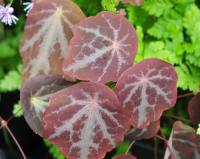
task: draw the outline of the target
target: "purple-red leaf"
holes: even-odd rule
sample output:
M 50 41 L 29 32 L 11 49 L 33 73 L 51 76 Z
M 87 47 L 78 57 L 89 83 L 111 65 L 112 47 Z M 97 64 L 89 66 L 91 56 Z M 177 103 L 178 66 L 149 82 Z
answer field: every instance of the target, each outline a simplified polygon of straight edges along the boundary
M 172 132 L 171 133 L 169 141 L 169 146 L 171 147 L 171 151 L 172 151 L 170 154 L 169 148 L 167 148 L 164 159 L 200 159 L 200 136 L 196 135 L 196 134 L 195 130 L 191 127 L 187 125 L 184 125 L 182 122 L 178 121 L 174 123 Z M 174 154 L 171 154 L 172 153 Z
M 193 97 L 189 103 L 188 107 L 188 111 L 189 113 L 190 119 L 195 126 L 197 126 L 200 122 L 200 93 L 197 94 L 197 95 Z
M 112 159 L 138 159 L 134 156 L 130 155 L 118 155 L 120 156 L 116 156 Z
M 139 129 L 133 128 L 127 133 L 126 138 L 130 141 L 145 139 L 148 139 L 154 137 L 156 135 L 160 128 L 160 120 L 156 121 L 151 123 L 150 124 L 147 128 Z
M 144 1 L 145 0 L 121 0 L 122 3 L 129 3 L 135 6 L 137 6 L 141 5 Z
M 44 132 L 44 136 L 48 138 L 50 141 L 58 146 L 61 152 L 71 159 L 100 159 L 104 158 L 106 152 L 112 150 L 119 142 L 123 141 L 123 137 L 130 125 L 129 119 L 127 119 L 127 115 L 123 113 L 123 110 L 117 97 L 113 91 L 107 87 L 101 84 L 89 82 L 83 82 L 62 90 L 58 92 L 50 98 L 50 103 L 45 112 L 43 117 L 45 123 Z
M 81 20 L 85 18 L 84 14 L 81 10 L 75 3 L 70 0 L 37 0 L 33 2 L 33 9 L 29 12 L 25 28 L 25 34 L 22 41 L 21 48 L 21 54 L 23 58 L 24 65 L 23 72 L 23 80 L 29 79 L 39 74 L 56 75 L 62 75 L 62 65 L 63 61 L 68 49 L 68 44 L 73 35 L 73 30 L 75 25 Z
M 57 92 L 59 90 L 67 87 L 67 86 L 71 85 L 71 83 L 64 81 L 61 77 L 40 75 L 33 78 L 32 78 L 26 82 L 21 90 L 20 95 L 20 97 L 23 108 L 25 118 L 28 124 L 32 129 L 33 131 L 41 136 L 43 136 L 42 132 L 43 130 L 43 123 L 41 115 L 44 111 L 48 105 L 49 98 L 51 97 L 53 93 Z
M 177 79 L 177 75 L 173 66 L 165 62 L 158 59 L 147 59 L 131 67 L 126 71 L 122 74 L 116 85 L 116 93 L 122 104 L 124 108 L 131 112 L 132 120 L 133 127 L 138 128 L 145 128 L 152 122 L 159 120 L 164 110 L 168 109 L 175 105 L 177 96 L 177 91 L 176 87 Z
M 74 36 L 70 42 L 69 50 L 64 63 L 64 75 L 68 77 L 69 76 L 82 80 L 87 80 L 95 82 L 104 83 L 111 81 L 117 81 L 118 77 L 129 67 L 132 65 L 135 55 L 136 55 L 138 42 L 137 41 L 137 36 L 135 30 L 125 17 L 120 14 L 116 14 L 108 12 L 101 12 L 96 16 L 90 17 L 80 22 L 76 28 Z

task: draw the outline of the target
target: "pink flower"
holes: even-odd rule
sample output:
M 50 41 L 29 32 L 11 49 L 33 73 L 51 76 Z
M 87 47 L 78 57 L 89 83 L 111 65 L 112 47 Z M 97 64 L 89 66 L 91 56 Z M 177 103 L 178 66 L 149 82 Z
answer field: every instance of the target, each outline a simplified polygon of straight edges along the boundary
M 5 23 L 7 25 L 12 25 L 12 23 L 16 24 L 16 22 L 18 19 L 15 15 L 11 14 L 14 12 L 14 9 L 10 6 L 9 5 L 5 6 L 0 5 L 0 18 L 1 22 Z

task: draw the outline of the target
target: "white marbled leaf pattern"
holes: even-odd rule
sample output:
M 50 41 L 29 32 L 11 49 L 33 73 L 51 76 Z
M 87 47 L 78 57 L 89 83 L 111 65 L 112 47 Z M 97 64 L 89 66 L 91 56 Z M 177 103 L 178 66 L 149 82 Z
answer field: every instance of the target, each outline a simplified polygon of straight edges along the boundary
M 118 142 L 123 141 L 123 137 L 130 125 L 129 120 L 121 107 L 116 95 L 112 90 L 101 84 L 94 83 L 88 82 L 83 82 L 67 88 L 58 92 L 52 97 L 51 97 L 49 106 L 46 110 L 43 117 L 45 122 L 44 135 L 53 143 L 57 145 L 61 151 L 70 159 L 100 159 L 104 158 L 105 154 L 116 146 Z
M 173 126 L 173 127 L 169 140 L 169 145 L 171 149 L 171 151 L 170 151 L 168 146 L 165 153 L 164 159 L 199 159 L 200 157 L 200 136 L 196 134 L 195 130 L 191 127 L 187 125 L 186 125 L 180 121 L 176 121 Z
M 177 84 L 177 75 L 173 66 L 165 62 L 158 59 L 147 59 L 131 67 L 126 71 L 122 74 L 116 85 L 116 89 L 115 91 L 123 106 L 125 108 L 130 112 L 131 112 L 133 125 L 136 128 L 143 128 L 147 127 L 150 123 L 158 120 L 161 116 L 164 110 L 168 109 L 175 105 L 176 101 L 177 93 L 176 82 Z
M 137 51 L 137 36 L 135 30 L 125 17 L 120 14 L 116 14 L 108 12 L 101 12 L 96 16 L 87 18 L 79 23 L 76 28 L 74 36 L 70 42 L 69 51 L 65 59 L 63 71 L 65 76 L 70 76 L 82 80 L 86 80 L 94 82 L 105 83 L 111 81 L 117 81 L 118 77 L 129 67 L 133 64 L 134 57 Z
M 61 67 L 65 56 L 67 54 L 68 46 L 69 42 L 73 35 L 73 30 L 75 25 L 80 21 L 85 18 L 85 17 L 81 10 L 75 3 L 70 0 L 55 0 L 51 1 L 41 0 L 35 0 L 33 5 L 33 9 L 29 12 L 27 20 L 25 27 L 25 33 L 22 41 L 21 48 L 21 54 L 23 58 L 24 65 L 23 72 L 23 76 L 24 80 L 29 79 L 39 74 L 46 74 L 61 75 L 62 71 Z

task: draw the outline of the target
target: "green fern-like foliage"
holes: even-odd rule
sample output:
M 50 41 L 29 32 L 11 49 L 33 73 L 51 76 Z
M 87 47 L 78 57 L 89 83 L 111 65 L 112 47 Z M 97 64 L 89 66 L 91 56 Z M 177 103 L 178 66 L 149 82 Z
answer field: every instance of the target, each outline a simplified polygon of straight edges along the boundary
M 183 20 L 184 22 L 184 26 L 186 30 L 187 35 L 189 36 L 189 40 L 186 44 L 186 46 L 185 46 L 187 50 L 186 59 L 191 63 L 198 67 L 200 67 L 200 32 L 200 9 L 195 5 L 190 5 L 187 9 Z
M 115 12 L 117 11 L 117 7 L 119 3 L 119 0 L 102 0 L 101 2 L 103 9 L 104 10 L 108 11 Z
M 200 10 L 195 4 L 195 0 L 178 0 L 174 1 L 168 0 L 145 0 L 145 3 L 140 7 L 134 7 L 130 5 L 124 5 L 128 14 L 128 18 L 131 23 L 136 26 L 138 34 L 139 40 L 139 50 L 136 59 L 136 63 L 146 58 L 159 58 L 168 62 L 174 65 L 176 69 L 179 79 L 178 83 L 178 87 L 184 90 L 189 90 L 195 92 L 199 91 L 200 81 L 200 29 Z
M 7 93 L 19 90 L 21 82 L 21 67 L 22 67 L 21 63 L 21 59 L 19 51 L 19 46 L 22 35 L 22 33 L 24 22 L 24 18 L 20 17 L 17 25 L 15 26 L 11 29 L 7 27 L 0 24 L 0 94 L 3 93 Z M 22 109 L 20 103 L 16 103 L 13 107 L 13 115 L 16 117 L 21 117 L 22 115 Z
M 172 5 L 171 0 L 146 0 L 144 5 L 143 6 L 144 10 L 146 10 L 149 14 L 154 16 L 159 17 L 162 15 L 167 13 L 173 6 L 173 3 Z
M 16 70 L 11 70 L 1 79 L 0 84 L 0 88 L 1 92 L 5 92 L 9 91 L 18 90 L 20 86 L 21 77 L 20 76 L 20 72 Z
M 1 34 L 0 35 L 0 93 L 3 92 L 10 92 L 18 90 L 20 86 L 21 78 L 21 58 L 19 52 L 19 45 L 22 34 L 22 28 L 24 23 L 24 19 L 20 18 L 18 25 L 12 29 L 8 29 L 5 27 L 1 26 L 0 29 Z

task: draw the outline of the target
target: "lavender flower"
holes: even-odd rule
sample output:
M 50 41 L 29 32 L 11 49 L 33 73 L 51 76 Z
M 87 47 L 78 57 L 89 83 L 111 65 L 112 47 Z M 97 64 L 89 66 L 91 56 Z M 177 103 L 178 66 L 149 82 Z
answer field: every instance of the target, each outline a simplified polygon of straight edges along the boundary
M 26 2 L 22 4 L 25 6 L 24 11 L 27 11 L 27 16 L 28 14 L 31 10 L 33 7 L 33 3 L 31 2 Z
M 10 6 L 9 5 L 5 6 L 0 5 L 0 18 L 1 22 L 5 23 L 5 24 L 10 26 L 11 24 L 12 26 L 12 23 L 16 24 L 16 22 L 18 19 L 15 15 L 11 14 L 14 12 L 14 9 Z

